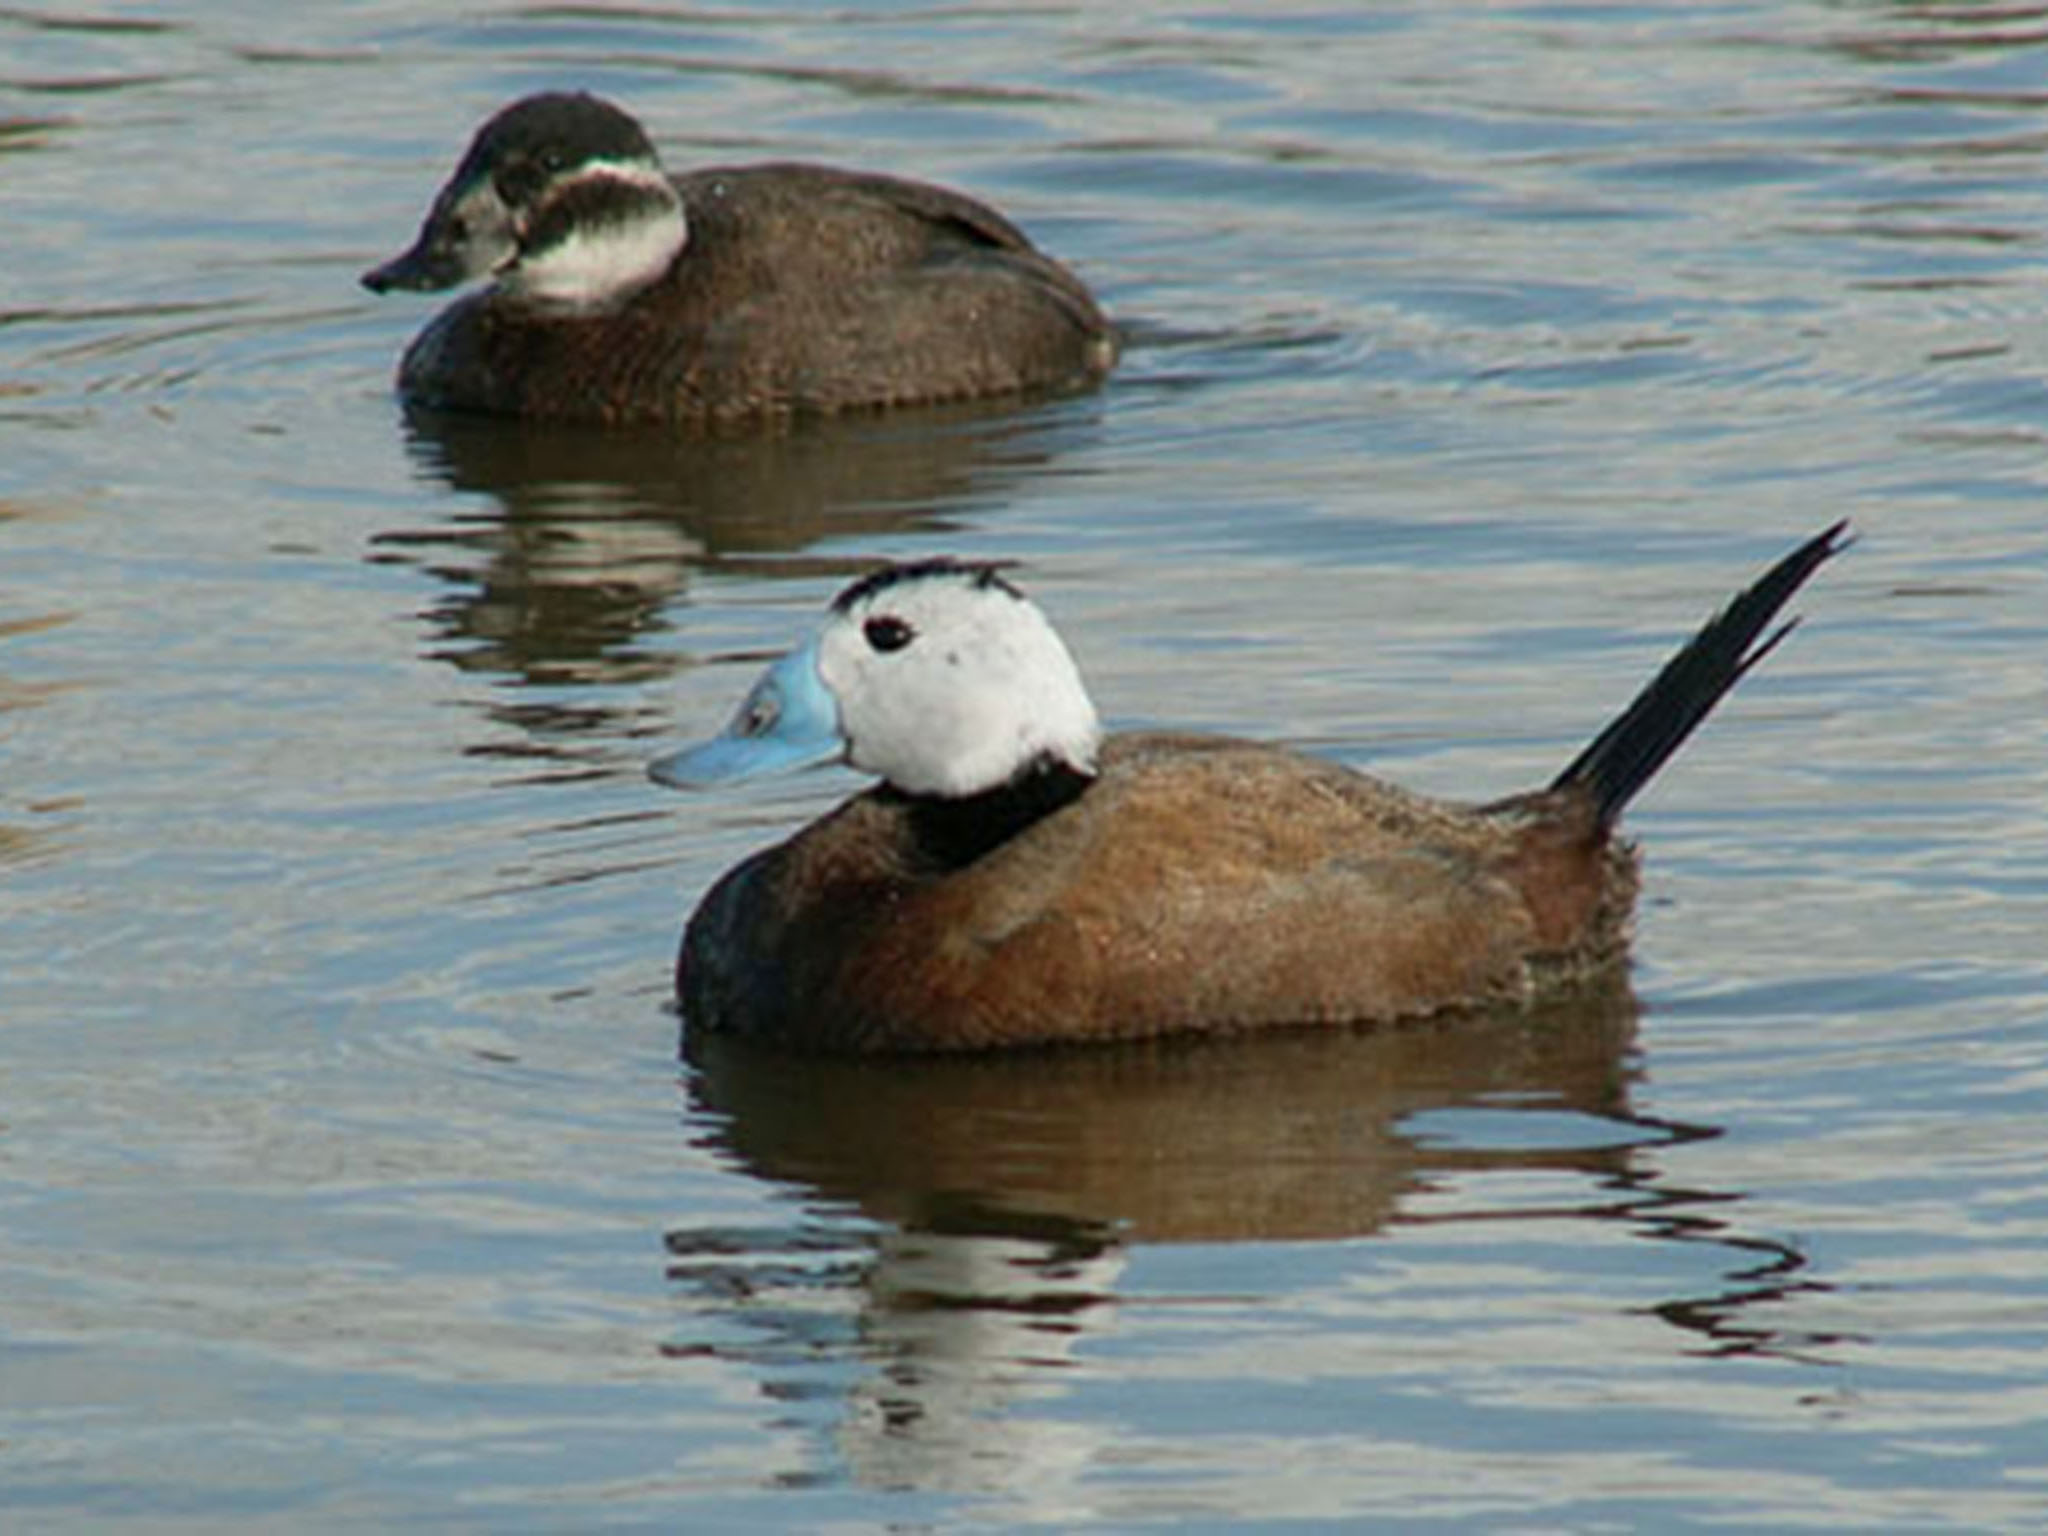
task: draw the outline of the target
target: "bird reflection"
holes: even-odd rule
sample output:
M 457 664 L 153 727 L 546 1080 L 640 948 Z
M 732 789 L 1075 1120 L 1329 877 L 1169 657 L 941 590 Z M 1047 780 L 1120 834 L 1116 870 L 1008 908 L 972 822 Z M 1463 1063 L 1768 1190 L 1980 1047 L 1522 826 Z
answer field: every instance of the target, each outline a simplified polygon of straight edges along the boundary
M 445 523 L 381 534 L 378 558 L 420 565 L 446 582 L 446 595 L 428 611 L 431 656 L 462 668 L 542 684 L 636 682 L 664 675 L 679 663 L 641 648 L 641 639 L 701 570 L 713 567 L 803 576 L 845 574 L 870 562 L 860 557 L 803 560 L 792 556 L 819 540 L 944 529 L 952 516 L 999 502 L 1018 481 L 1040 471 L 1097 419 L 1087 401 L 1060 401 L 1025 409 L 984 405 L 800 423 L 780 434 L 682 439 L 659 433 L 620 433 L 424 411 L 408 413 L 409 449 L 423 479 L 482 499 L 452 499 Z
M 753 1344 L 708 1350 L 766 1371 L 771 1395 L 822 1357 L 863 1362 L 856 1380 L 836 1389 L 835 1433 L 848 1466 L 869 1485 L 964 1490 L 1023 1486 L 1101 1452 L 1094 1430 L 1030 1406 L 1064 1394 L 1081 1344 L 1115 1329 L 1121 1277 L 1136 1244 L 1352 1240 L 1411 1225 L 1530 1218 L 1528 1208 L 1486 1209 L 1488 1172 L 1556 1172 L 1587 1193 L 1552 1214 L 1567 1220 L 1616 1220 L 1649 1239 L 1714 1243 L 1742 1259 L 1713 1295 L 1662 1302 L 1653 1313 L 1702 1340 L 1702 1353 L 1794 1353 L 1831 1342 L 1743 1320 L 1745 1312 L 1819 1284 L 1793 1245 L 1746 1234 L 1721 1216 L 1735 1197 L 1663 1185 L 1655 1149 L 1720 1133 L 1637 1114 L 1630 1105 L 1637 1005 L 1619 976 L 1551 1008 L 1374 1032 L 1327 1031 L 942 1059 L 815 1059 L 763 1052 L 721 1037 L 691 1044 L 690 1096 L 713 1144 L 756 1176 L 798 1189 L 811 1216 L 780 1232 L 681 1228 L 668 1234 L 671 1280 L 750 1332 Z M 1503 1107 L 1579 1127 L 1581 1134 L 1496 1149 L 1416 1131 L 1417 1120 Z
M 1624 1182 L 1633 1198 L 1614 1213 L 1639 1226 L 1649 1236 L 1668 1241 L 1713 1245 L 1750 1258 L 1748 1265 L 1727 1272 L 1725 1288 L 1702 1297 L 1673 1298 L 1649 1309 L 1669 1324 L 1700 1336 L 1693 1352 L 1710 1357 L 1770 1357 L 1819 1364 L 1829 1363 L 1835 1346 L 1864 1341 L 1861 1335 L 1836 1331 L 1795 1329 L 1767 1324 L 1759 1314 L 1805 1295 L 1824 1295 L 1834 1288 L 1809 1274 L 1810 1260 L 1796 1246 L 1781 1239 L 1743 1231 L 1735 1224 L 1699 1209 L 1731 1205 L 1738 1197 L 1663 1185 L 1639 1173 Z

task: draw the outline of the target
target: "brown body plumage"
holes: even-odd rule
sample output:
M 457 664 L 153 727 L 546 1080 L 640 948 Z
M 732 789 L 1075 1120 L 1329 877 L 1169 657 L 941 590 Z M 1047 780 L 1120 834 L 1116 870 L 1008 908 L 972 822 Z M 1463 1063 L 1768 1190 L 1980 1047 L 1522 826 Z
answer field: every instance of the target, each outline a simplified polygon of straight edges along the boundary
M 679 990 L 690 1027 L 855 1051 L 969 1049 L 1342 1021 L 1392 1020 L 1536 995 L 1620 957 L 1636 883 L 1634 856 L 1599 825 L 1588 793 L 1568 788 L 1480 809 L 1433 801 L 1338 765 L 1247 742 L 1161 733 L 1110 737 L 1088 790 L 964 867 L 933 860 L 913 800 L 882 787 L 859 795 L 791 840 L 745 861 L 716 885 L 690 923 L 679 965 Z

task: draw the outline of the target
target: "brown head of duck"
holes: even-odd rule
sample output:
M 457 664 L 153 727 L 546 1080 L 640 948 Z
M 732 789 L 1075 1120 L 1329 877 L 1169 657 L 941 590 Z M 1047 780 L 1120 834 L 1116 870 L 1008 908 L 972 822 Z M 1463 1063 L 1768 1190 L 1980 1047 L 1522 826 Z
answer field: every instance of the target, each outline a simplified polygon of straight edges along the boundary
M 881 780 L 784 842 L 748 858 L 715 883 L 687 924 L 676 977 L 685 1026 L 804 1050 L 923 1053 L 1407 1019 L 1543 1000 L 1622 960 L 1638 883 L 1636 853 L 1616 830 L 1622 811 L 1736 683 L 1791 631 L 1776 618 L 1793 594 L 1847 541 L 1840 523 L 1793 550 L 1711 619 L 1549 785 L 1479 805 L 1436 800 L 1324 760 L 1232 738 L 1148 732 L 1104 736 L 1072 658 L 1045 616 L 993 566 L 939 559 L 884 568 L 838 594 L 821 629 L 762 676 L 723 735 L 652 765 L 658 781 L 689 788 L 836 759 Z
M 407 251 L 362 276 L 371 291 L 442 291 L 479 279 L 488 284 L 445 310 L 409 347 L 399 370 L 400 392 L 415 405 L 553 419 L 697 427 L 1082 387 L 1100 380 L 1116 360 L 1116 337 L 1085 285 L 994 209 L 955 191 L 894 177 L 789 162 L 710 168 L 669 176 L 639 122 L 615 105 L 591 94 L 554 92 L 524 97 L 482 125 Z

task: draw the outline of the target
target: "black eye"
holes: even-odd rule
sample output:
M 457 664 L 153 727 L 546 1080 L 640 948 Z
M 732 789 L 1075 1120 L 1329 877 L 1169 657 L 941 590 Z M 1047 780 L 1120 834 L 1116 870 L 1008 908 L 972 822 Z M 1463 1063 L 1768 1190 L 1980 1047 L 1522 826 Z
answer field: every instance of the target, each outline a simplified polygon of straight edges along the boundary
M 548 169 L 530 159 L 522 157 L 509 160 L 497 170 L 494 179 L 494 186 L 501 200 L 509 206 L 516 207 L 528 202 L 537 196 L 549 177 Z
M 915 631 L 908 622 L 894 615 L 882 615 L 867 620 L 863 627 L 864 636 L 874 650 L 885 653 L 897 651 L 908 645 L 915 635 Z

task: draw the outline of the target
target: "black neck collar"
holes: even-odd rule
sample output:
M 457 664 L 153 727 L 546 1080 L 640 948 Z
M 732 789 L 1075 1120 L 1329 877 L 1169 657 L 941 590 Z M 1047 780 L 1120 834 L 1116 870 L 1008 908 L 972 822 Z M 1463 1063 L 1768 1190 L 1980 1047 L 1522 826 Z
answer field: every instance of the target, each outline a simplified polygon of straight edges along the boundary
M 1049 814 L 1073 802 L 1094 782 L 1094 776 L 1059 760 L 1042 756 L 999 787 L 970 796 L 952 797 L 907 794 L 885 786 L 880 793 L 904 806 L 919 853 L 934 869 L 951 870 L 971 864 Z

